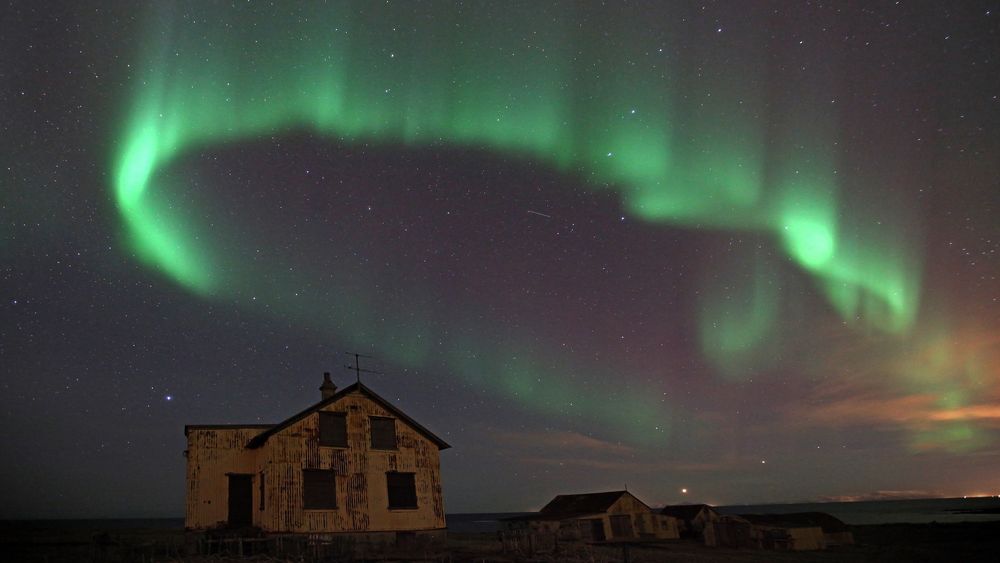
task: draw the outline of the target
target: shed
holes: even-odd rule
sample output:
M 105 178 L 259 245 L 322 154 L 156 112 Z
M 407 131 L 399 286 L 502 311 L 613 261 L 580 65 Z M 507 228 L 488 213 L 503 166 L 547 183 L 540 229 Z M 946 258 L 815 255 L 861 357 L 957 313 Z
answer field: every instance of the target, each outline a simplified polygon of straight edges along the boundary
M 716 520 L 706 523 L 702 534 L 704 545 L 711 547 L 746 548 L 760 547 L 754 540 L 754 526 L 747 519 L 734 515 L 721 515 Z
M 689 505 L 674 505 L 663 507 L 660 511 L 661 514 L 674 517 L 678 520 L 681 536 L 690 536 L 701 537 L 704 529 L 707 524 L 718 520 L 719 515 L 714 508 L 706 504 L 691 504 Z
M 606 492 L 560 495 L 556 496 L 537 513 L 508 519 L 504 523 L 505 529 L 556 533 L 560 539 L 579 539 L 598 542 L 632 540 L 677 539 L 679 535 L 677 522 L 675 518 L 657 513 L 629 492 L 624 490 Z
M 823 549 L 827 547 L 846 545 L 854 545 L 853 535 L 848 526 L 837 518 L 827 513 L 816 512 L 752 515 L 742 515 L 757 527 L 763 529 L 784 529 L 789 530 L 791 535 L 798 538 L 793 549 Z M 815 535 L 819 540 L 812 539 Z M 804 530 L 809 529 L 808 534 Z M 813 546 L 819 544 L 818 548 Z

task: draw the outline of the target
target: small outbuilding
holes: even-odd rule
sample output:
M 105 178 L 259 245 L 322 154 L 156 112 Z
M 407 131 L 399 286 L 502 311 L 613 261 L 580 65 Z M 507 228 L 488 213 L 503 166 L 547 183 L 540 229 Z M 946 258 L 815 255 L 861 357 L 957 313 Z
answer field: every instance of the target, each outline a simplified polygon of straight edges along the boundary
M 676 518 L 656 512 L 629 492 L 624 490 L 594 493 L 558 495 L 537 513 L 504 520 L 504 530 L 554 534 L 561 540 L 581 540 L 594 542 L 675 539 L 679 537 L 678 522 Z
M 660 514 L 675 517 L 678 521 L 680 533 L 682 537 L 702 537 L 705 526 L 719 519 L 719 515 L 714 508 L 706 504 L 692 504 L 688 505 L 675 505 L 667 506 L 661 509 Z
M 804 513 L 792 513 L 783 516 L 805 521 L 818 526 L 823 530 L 824 540 L 826 547 L 837 547 L 841 546 L 854 545 L 854 541 L 853 534 L 849 526 L 842 521 L 830 514 L 819 512 L 806 512 Z
M 783 515 L 740 515 L 746 520 L 752 524 L 752 537 L 756 548 L 786 551 L 809 551 L 826 549 L 822 529 L 812 523 L 795 519 L 785 519 Z
M 754 538 L 754 527 L 747 519 L 735 515 L 721 515 L 715 520 L 705 524 L 702 534 L 704 545 L 711 547 L 744 548 L 754 548 L 759 547 Z
M 712 547 L 750 548 L 790 551 L 822 550 L 831 547 L 853 544 L 853 536 L 850 530 L 843 522 L 829 514 L 814 512 L 810 513 L 722 515 L 716 520 L 705 525 L 703 536 L 705 545 Z
M 812 550 L 854 544 L 853 535 L 848 526 L 830 514 L 818 512 L 751 515 L 742 515 L 757 528 L 766 532 L 761 537 L 776 537 L 785 532 L 791 540 L 788 550 Z M 783 548 L 780 541 L 777 545 L 764 547 Z

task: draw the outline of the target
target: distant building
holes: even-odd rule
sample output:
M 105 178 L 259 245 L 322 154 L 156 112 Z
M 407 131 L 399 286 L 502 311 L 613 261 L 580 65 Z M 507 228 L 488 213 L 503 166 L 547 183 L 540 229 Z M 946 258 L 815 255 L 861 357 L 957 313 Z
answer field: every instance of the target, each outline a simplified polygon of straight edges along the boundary
M 819 512 L 798 513 L 751 515 L 741 515 L 759 529 L 772 531 L 772 536 L 776 530 L 787 530 L 794 543 L 789 549 L 823 549 L 836 546 L 853 545 L 853 535 L 848 526 L 832 515 Z
M 677 520 L 669 516 L 658 514 L 628 491 L 613 491 L 596 493 L 564 495 L 558 495 L 537 513 L 505 520 L 503 525 L 507 531 L 539 532 L 556 534 L 559 539 L 595 541 L 674 539 L 679 537 Z
M 185 528 L 194 530 L 251 527 L 273 534 L 308 534 L 317 537 L 352 535 L 374 543 L 410 540 L 419 535 L 442 537 L 446 526 L 440 474 L 439 451 L 450 446 L 360 382 L 338 391 L 325 373 L 321 401 L 275 425 L 186 425 L 187 463 Z
M 747 519 L 734 515 L 721 515 L 714 521 L 706 523 L 703 532 L 703 541 L 705 546 L 712 547 L 743 548 L 760 548 L 756 540 L 753 526 Z
M 836 547 L 848 545 L 854 545 L 854 539 L 850 527 L 842 521 L 835 517 L 829 514 L 820 512 L 806 512 L 804 513 L 794 513 L 783 515 L 786 517 L 803 520 L 818 526 L 823 530 L 824 536 L 824 542 L 826 547 Z
M 845 524 L 829 514 L 815 512 L 811 513 L 725 515 L 706 525 L 704 529 L 704 539 L 705 545 L 716 547 L 751 548 L 796 551 L 826 549 L 830 547 L 853 544 L 853 535 Z
M 679 524 L 679 529 L 682 537 L 702 537 L 702 533 L 706 525 L 719 519 L 719 515 L 712 506 L 704 504 L 692 504 L 690 505 L 677 505 L 667 506 L 661 509 L 660 513 L 677 519 Z

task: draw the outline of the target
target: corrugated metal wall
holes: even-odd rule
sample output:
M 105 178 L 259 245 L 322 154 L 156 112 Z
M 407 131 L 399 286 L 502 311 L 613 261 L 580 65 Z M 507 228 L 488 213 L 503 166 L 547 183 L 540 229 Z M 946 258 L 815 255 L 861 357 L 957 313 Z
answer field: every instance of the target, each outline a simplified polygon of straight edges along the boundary
M 630 494 L 626 493 L 608 509 L 608 514 L 631 514 L 633 530 L 637 536 L 645 535 L 663 539 L 673 539 L 679 537 L 676 522 L 673 518 L 652 513 L 649 507 Z M 605 517 L 605 530 L 607 538 L 613 538 L 609 517 Z
M 422 530 L 444 528 L 445 522 L 440 475 L 439 451 L 436 445 L 397 418 L 396 427 L 398 450 L 371 450 L 369 416 L 392 417 L 390 413 L 360 393 L 353 393 L 324 408 L 327 412 L 347 412 L 348 448 L 319 447 L 319 415 L 314 413 L 275 434 L 258 450 L 245 450 L 243 446 L 261 430 L 193 430 L 189 433 L 187 526 L 199 528 L 213 526 L 226 519 L 227 472 L 252 473 L 255 479 L 264 474 L 264 509 L 260 511 L 259 480 L 254 487 L 254 524 L 266 531 L 304 533 Z M 328 469 L 336 472 L 337 506 L 336 510 L 304 510 L 302 506 L 302 469 Z M 385 474 L 390 471 L 414 472 L 418 504 L 416 509 L 389 510 Z
M 227 520 L 228 482 L 227 473 L 252 473 L 254 469 L 253 452 L 244 449 L 245 444 L 254 436 L 261 432 L 260 428 L 195 428 L 188 431 L 185 527 L 191 528 L 203 528 L 216 526 Z

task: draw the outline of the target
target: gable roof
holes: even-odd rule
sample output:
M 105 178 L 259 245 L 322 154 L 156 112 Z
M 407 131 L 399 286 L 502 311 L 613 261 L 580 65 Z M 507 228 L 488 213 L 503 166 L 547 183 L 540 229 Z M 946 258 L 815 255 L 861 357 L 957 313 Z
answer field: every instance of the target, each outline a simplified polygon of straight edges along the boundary
M 558 495 L 540 510 L 540 515 L 549 518 L 561 518 L 606 512 L 616 501 L 626 494 L 630 494 L 627 490 L 580 494 Z
M 347 395 L 355 392 L 359 392 L 378 404 L 401 420 L 405 422 L 441 449 L 446 449 L 451 446 L 411 418 L 389 402 L 361 383 L 357 382 L 333 394 L 332 396 L 317 403 L 266 430 L 249 441 L 247 447 L 251 449 L 260 448 L 273 435 L 319 410 L 337 401 Z
M 688 521 L 693 520 L 701 511 L 706 509 L 710 511 L 715 511 L 711 506 L 704 504 L 691 504 L 689 505 L 676 505 L 666 506 L 661 509 L 660 513 L 666 515 Z

